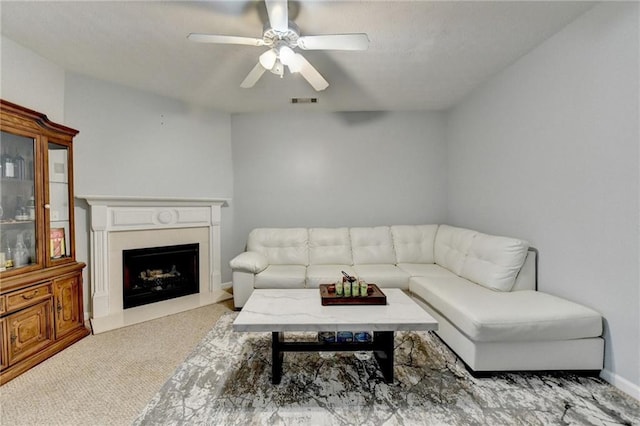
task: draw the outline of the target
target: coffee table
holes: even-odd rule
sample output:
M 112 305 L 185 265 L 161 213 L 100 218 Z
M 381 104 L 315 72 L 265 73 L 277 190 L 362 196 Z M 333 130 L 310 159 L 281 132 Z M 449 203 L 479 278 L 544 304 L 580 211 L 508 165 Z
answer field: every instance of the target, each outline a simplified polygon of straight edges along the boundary
M 255 289 L 233 323 L 234 332 L 272 332 L 272 383 L 280 384 L 284 352 L 331 351 L 372 351 L 387 383 L 393 383 L 394 349 L 394 335 L 395 331 L 437 330 L 438 322 L 401 290 L 386 288 L 381 290 L 387 295 L 387 305 L 340 305 L 322 306 L 319 289 Z M 327 331 L 373 331 L 373 338 L 371 342 L 337 343 L 285 341 L 284 332 L 308 332 Z

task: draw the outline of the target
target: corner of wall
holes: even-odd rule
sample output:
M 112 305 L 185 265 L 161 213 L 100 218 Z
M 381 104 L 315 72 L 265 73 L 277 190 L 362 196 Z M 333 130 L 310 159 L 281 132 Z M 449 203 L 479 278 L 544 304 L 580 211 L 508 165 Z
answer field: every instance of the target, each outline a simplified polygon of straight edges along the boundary
M 603 369 L 601 372 L 600 377 L 621 391 L 635 399 L 640 401 L 640 386 L 637 385 L 627 380 L 607 369 Z

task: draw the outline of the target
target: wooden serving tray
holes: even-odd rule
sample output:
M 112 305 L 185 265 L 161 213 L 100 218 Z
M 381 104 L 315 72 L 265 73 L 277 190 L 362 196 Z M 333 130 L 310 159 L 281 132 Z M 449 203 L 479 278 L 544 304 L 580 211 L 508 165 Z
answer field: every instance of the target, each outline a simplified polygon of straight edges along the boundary
M 323 306 L 332 305 L 387 305 L 386 296 L 379 288 L 376 284 L 368 284 L 368 296 L 352 296 L 348 297 L 342 296 L 337 296 L 335 292 L 335 284 L 320 284 L 319 288 L 321 297 L 321 302 Z

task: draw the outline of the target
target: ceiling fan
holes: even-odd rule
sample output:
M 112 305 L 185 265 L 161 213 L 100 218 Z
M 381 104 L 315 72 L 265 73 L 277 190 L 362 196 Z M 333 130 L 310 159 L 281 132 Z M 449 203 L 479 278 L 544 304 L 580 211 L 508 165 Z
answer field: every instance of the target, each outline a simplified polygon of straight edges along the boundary
M 299 72 L 316 91 L 322 91 L 330 85 L 319 72 L 299 53 L 295 52 L 296 47 L 305 50 L 367 50 L 369 42 L 367 34 L 362 33 L 301 36 L 297 26 L 288 20 L 288 7 L 287 0 L 265 0 L 269 23 L 265 27 L 262 38 L 192 33 L 186 37 L 191 41 L 207 43 L 247 45 L 260 47 L 264 46 L 270 49 L 262 53 L 257 64 L 249 73 L 240 85 L 243 89 L 253 87 L 267 69 L 282 78 L 284 74 L 284 66 L 288 67 L 291 73 Z

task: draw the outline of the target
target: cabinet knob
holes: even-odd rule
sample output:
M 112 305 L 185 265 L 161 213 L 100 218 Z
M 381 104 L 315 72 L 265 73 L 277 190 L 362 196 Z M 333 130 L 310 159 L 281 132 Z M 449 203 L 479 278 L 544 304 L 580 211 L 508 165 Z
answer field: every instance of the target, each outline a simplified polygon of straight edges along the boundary
M 51 205 L 50 207 L 50 204 L 45 204 L 44 207 L 46 209 L 50 209 Z

